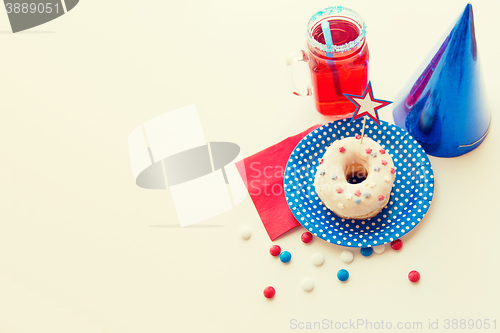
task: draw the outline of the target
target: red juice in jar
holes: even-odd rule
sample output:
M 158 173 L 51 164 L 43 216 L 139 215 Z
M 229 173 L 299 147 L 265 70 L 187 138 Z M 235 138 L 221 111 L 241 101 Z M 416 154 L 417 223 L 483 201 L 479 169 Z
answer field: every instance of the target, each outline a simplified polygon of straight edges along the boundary
M 355 11 L 342 7 L 330 7 L 320 12 L 311 18 L 308 28 L 307 59 L 311 72 L 312 88 L 315 99 L 316 110 L 325 115 L 332 116 L 336 119 L 351 117 L 356 108 L 343 94 L 361 95 L 368 84 L 368 74 L 369 54 L 365 36 L 366 28 L 363 20 Z M 333 45 L 327 45 L 321 25 L 324 20 L 328 21 Z

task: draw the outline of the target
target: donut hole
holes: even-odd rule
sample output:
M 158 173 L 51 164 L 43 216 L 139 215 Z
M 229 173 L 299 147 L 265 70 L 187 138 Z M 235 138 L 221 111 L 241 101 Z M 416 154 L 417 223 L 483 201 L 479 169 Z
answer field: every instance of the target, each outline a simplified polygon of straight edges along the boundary
M 353 184 L 357 184 L 361 183 L 367 179 L 368 173 L 367 169 L 361 164 L 357 163 L 352 163 L 354 164 L 347 165 L 345 168 L 345 177 L 348 183 Z

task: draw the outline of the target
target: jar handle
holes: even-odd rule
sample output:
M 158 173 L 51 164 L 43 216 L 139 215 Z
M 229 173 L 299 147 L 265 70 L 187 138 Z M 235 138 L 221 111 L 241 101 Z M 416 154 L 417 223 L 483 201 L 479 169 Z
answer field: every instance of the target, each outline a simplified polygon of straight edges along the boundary
M 306 53 L 304 50 L 294 51 L 287 58 L 286 66 L 287 72 L 288 80 L 291 86 L 291 89 L 294 94 L 298 96 L 303 96 L 312 95 L 312 88 L 310 82 L 304 85 L 297 84 L 297 79 L 296 74 L 294 74 L 295 69 L 295 65 L 299 63 L 307 63 L 309 59 L 308 58 Z

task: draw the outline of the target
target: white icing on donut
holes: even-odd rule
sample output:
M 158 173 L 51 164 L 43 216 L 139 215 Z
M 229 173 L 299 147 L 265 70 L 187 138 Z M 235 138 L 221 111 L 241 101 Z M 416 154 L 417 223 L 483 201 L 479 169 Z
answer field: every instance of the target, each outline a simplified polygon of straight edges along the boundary
M 370 218 L 372 213 L 377 213 L 387 204 L 392 188 L 396 173 L 392 159 L 388 152 L 377 143 L 368 137 L 363 138 L 363 143 L 352 136 L 332 143 L 322 158 L 322 163 L 318 166 L 314 183 L 315 189 L 323 203 L 337 215 L 348 218 Z M 346 172 L 361 172 L 362 168 L 366 169 L 367 176 L 363 182 L 356 184 L 347 183 Z

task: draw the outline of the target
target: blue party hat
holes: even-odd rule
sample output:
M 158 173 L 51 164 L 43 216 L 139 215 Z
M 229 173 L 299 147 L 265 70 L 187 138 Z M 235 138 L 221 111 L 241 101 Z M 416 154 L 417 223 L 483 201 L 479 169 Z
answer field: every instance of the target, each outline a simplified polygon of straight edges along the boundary
M 393 113 L 395 124 L 407 130 L 422 146 L 428 154 L 440 157 L 453 157 L 462 155 L 478 147 L 487 135 L 491 119 L 490 111 L 486 104 L 486 100 L 480 68 L 477 57 L 477 48 L 475 34 L 472 5 L 468 4 L 465 9 L 444 40 L 436 53 L 431 53 L 432 58 L 423 71 L 419 68 L 417 81 L 412 80 L 396 100 Z

